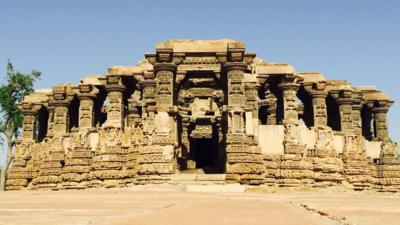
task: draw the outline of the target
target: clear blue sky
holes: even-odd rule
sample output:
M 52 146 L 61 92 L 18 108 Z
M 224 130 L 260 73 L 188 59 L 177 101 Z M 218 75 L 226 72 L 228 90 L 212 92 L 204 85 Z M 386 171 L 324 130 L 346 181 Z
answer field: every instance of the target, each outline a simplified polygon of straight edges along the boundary
M 37 83 L 36 88 L 48 88 L 58 83 L 72 82 L 77 83 L 81 77 L 91 74 L 104 73 L 110 65 L 133 65 L 142 58 L 145 52 L 153 51 L 156 43 L 169 39 L 209 39 L 232 38 L 246 42 L 248 50 L 257 52 L 258 56 L 272 62 L 286 62 L 294 65 L 297 71 L 317 71 L 323 73 L 330 79 L 345 79 L 356 85 L 375 85 L 380 89 L 388 93 L 390 97 L 398 103 L 393 106 L 389 115 L 391 137 L 400 142 L 400 76 L 399 72 L 400 56 L 400 1 L 371 1 L 365 0 L 353 1 L 349 0 L 337 1 L 238 1 L 191 1 L 187 0 L 177 1 L 82 1 L 40 1 L 0 0 L 0 66 L 0 75 L 4 77 L 6 61 L 8 57 L 19 70 L 26 72 L 36 68 L 43 72 L 43 79 Z

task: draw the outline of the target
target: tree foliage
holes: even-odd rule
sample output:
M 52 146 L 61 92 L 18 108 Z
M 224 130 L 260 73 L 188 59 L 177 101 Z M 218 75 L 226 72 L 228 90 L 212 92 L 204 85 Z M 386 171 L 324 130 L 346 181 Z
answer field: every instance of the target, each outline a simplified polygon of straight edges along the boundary
M 19 134 L 18 130 L 22 127 L 23 119 L 23 115 L 17 106 L 24 98 L 27 95 L 34 91 L 33 86 L 35 81 L 39 79 L 42 74 L 38 71 L 34 70 L 27 74 L 15 71 L 10 61 L 7 61 L 7 70 L 5 78 L 5 83 L 0 85 L 0 133 L 6 137 L 4 139 L 7 143 L 7 148 L 6 159 L 3 166 L 0 179 L 0 188 L 3 189 L 5 184 L 5 178 L 7 174 L 7 171 L 12 160 L 12 151 L 15 141 Z
M 6 83 L 0 86 L 0 111 L 3 115 L 3 119 L 1 121 L 1 125 L 0 132 L 3 133 L 10 129 L 15 131 L 13 135 L 15 136 L 18 135 L 17 131 L 22 125 L 22 118 L 23 120 L 22 112 L 17 108 L 17 104 L 23 100 L 24 96 L 28 95 L 34 91 L 33 85 L 36 80 L 40 78 L 41 72 L 34 70 L 28 74 L 21 73 L 20 71 L 15 72 L 13 66 L 9 60 L 7 66 Z

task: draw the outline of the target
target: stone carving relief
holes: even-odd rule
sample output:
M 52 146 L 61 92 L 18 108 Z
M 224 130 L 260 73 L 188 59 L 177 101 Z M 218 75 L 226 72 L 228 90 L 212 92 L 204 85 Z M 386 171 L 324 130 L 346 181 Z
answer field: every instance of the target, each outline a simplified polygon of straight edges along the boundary
M 54 120 L 54 126 L 53 130 L 54 134 L 62 134 L 66 133 L 68 126 L 68 108 L 64 106 L 57 106 L 55 107 Z
M 90 99 L 84 99 L 80 101 L 79 120 L 79 127 L 82 128 L 88 128 L 93 127 L 93 118 L 94 114 L 93 105 L 93 101 Z

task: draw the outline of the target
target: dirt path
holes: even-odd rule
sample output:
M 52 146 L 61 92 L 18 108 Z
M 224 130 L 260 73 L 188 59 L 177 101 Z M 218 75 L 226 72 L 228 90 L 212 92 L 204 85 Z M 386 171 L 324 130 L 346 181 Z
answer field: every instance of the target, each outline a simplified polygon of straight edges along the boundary
M 128 189 L 99 189 L 75 191 L 32 191 L 6 192 L 0 193 L 0 225 L 85 225 L 94 224 L 98 225 L 153 224 L 186 224 L 195 225 L 214 224 L 218 225 L 231 224 L 249 224 L 253 225 L 262 224 L 287 224 L 322 225 L 345 224 L 353 225 L 370 224 L 397 224 L 400 220 L 400 196 L 365 193 L 329 193 L 307 192 L 265 193 L 223 193 L 211 192 L 207 193 L 183 192 L 173 189 L 161 189 L 155 191 Z

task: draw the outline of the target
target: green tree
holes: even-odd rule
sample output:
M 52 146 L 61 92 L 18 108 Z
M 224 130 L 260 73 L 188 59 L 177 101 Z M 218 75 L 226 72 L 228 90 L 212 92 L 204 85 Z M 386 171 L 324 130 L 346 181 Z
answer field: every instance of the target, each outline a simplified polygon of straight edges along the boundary
M 17 108 L 17 104 L 21 102 L 25 96 L 33 92 L 33 85 L 36 80 L 40 78 L 41 72 L 34 70 L 30 73 L 25 74 L 18 71 L 14 71 L 13 65 L 8 60 L 7 65 L 7 73 L 5 77 L 5 83 L 0 85 L 0 133 L 5 138 L 1 141 L 6 145 L 6 158 L 1 170 L 0 181 L 0 190 L 4 190 L 6 179 L 13 157 L 13 150 L 16 138 L 19 136 L 19 131 L 22 126 L 23 120 L 23 113 Z

